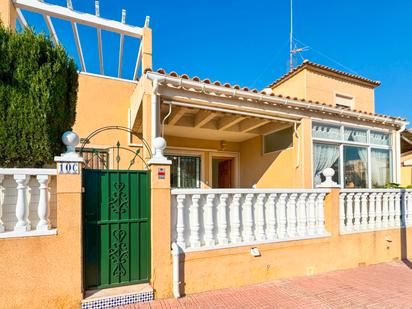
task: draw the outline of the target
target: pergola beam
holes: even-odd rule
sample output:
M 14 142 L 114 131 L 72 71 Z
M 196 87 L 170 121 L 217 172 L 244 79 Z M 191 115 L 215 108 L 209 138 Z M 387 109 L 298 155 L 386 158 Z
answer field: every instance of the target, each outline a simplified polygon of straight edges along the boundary
M 167 124 L 170 125 L 175 125 L 184 115 L 187 111 L 187 108 L 176 108 L 178 109 L 174 109 L 174 110 L 169 118 L 170 119 Z
M 218 115 L 216 112 L 204 111 L 199 111 L 199 112 L 195 114 L 194 121 L 194 127 L 197 128 L 201 128 Z
M 16 9 L 22 9 L 27 10 L 44 15 L 62 19 L 69 21 L 72 23 L 76 23 L 122 34 L 137 38 L 141 38 L 143 33 L 143 28 L 127 25 L 117 21 L 105 19 L 91 14 L 78 12 L 64 7 L 50 4 L 35 0 L 12 0 Z
M 218 130 L 222 131 L 227 129 L 231 127 L 244 120 L 247 117 L 239 116 L 226 116 L 219 121 L 218 126 Z
M 56 47 L 59 43 L 58 37 L 50 17 L 51 16 L 43 15 L 45 22 L 49 31 L 51 37 L 55 44 Z
M 250 118 L 243 120 L 239 125 L 239 132 L 246 133 L 258 128 L 270 122 L 271 121 L 267 119 Z
M 82 67 L 82 71 L 87 72 L 85 63 L 82 50 L 81 44 L 78 32 L 77 24 L 74 22 L 71 23 L 75 41 L 80 61 Z
M 102 44 L 101 29 L 99 28 L 97 28 L 98 46 L 99 55 L 100 73 L 102 75 L 104 75 L 104 61 L 103 57 Z M 99 1 L 95 1 L 95 13 L 98 18 L 100 15 L 100 10 Z
M 122 70 L 122 63 L 123 53 L 124 39 L 124 35 L 122 34 L 120 34 L 120 40 L 119 53 L 118 70 L 118 78 L 121 78 Z M 122 16 L 121 21 L 124 25 L 125 22 L 126 16 L 126 10 L 123 9 L 122 12 Z
M 23 28 L 28 28 L 28 25 L 26 20 L 23 14 L 20 9 L 16 9 L 17 17 L 17 18 L 19 21 L 19 22 Z
M 134 71 L 133 80 L 137 80 L 139 67 L 142 59 L 142 42 L 139 47 Z

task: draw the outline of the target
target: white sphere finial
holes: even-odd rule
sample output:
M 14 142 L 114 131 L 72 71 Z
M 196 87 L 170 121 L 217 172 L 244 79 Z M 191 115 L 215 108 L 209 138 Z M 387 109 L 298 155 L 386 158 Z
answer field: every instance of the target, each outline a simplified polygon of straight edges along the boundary
M 66 154 L 74 154 L 75 152 L 75 148 L 79 143 L 79 135 L 72 131 L 66 131 L 62 136 L 62 141 L 66 146 L 67 147 Z
M 335 172 L 332 168 L 325 168 L 322 172 L 322 173 L 327 179 L 328 177 L 331 178 L 334 176 Z
M 319 185 L 316 187 L 330 188 L 339 187 L 339 186 L 332 178 L 335 174 L 335 173 L 334 169 L 330 168 L 325 168 L 322 172 L 322 173 L 324 176 L 326 178 L 324 182 L 323 182 Z
M 157 153 L 157 151 L 160 150 L 163 155 L 163 150 L 165 149 L 167 144 L 165 139 L 161 137 L 157 137 L 153 140 L 153 144 L 155 151 L 156 155 Z

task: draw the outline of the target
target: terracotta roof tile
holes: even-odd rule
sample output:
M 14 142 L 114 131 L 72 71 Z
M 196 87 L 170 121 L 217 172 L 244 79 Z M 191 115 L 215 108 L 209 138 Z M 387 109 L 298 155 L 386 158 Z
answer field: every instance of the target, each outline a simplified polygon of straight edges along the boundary
M 366 83 L 367 83 L 375 87 L 380 85 L 382 83 L 379 81 L 375 81 L 358 75 L 352 74 L 345 72 L 329 67 L 305 60 L 301 64 L 292 70 L 271 83 L 268 87 L 271 88 L 276 86 L 288 79 L 297 73 L 301 71 L 306 68 L 314 68 L 318 69 L 339 75 Z

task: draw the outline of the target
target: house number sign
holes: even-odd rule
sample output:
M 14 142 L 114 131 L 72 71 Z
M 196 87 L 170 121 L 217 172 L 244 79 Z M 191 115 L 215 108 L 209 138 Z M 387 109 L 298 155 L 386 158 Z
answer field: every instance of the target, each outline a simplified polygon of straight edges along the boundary
M 159 180 L 164 179 L 165 179 L 165 168 L 158 168 L 158 178 Z
M 58 170 L 59 174 L 78 174 L 79 172 L 79 163 L 67 162 L 61 162 Z

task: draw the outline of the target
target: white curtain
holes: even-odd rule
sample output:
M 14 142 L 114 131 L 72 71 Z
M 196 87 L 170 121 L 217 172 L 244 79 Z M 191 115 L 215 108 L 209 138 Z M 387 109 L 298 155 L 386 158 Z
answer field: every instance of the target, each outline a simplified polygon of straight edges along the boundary
M 321 144 L 314 144 L 313 158 L 314 172 L 314 184 L 317 185 L 321 183 L 321 173 L 325 168 L 329 168 L 333 166 L 336 161 L 339 157 L 339 146 L 335 145 Z
M 361 159 L 362 162 L 366 171 L 368 172 L 367 170 L 368 164 L 367 166 L 368 159 L 368 155 L 367 150 L 366 148 L 358 147 L 357 148 L 358 154 Z M 354 141 L 357 142 L 365 142 L 367 133 L 363 131 L 353 131 L 352 135 L 351 135 Z
M 371 162 L 372 184 L 373 187 L 382 187 L 389 183 L 390 176 L 389 169 L 389 150 L 372 149 L 371 154 Z

